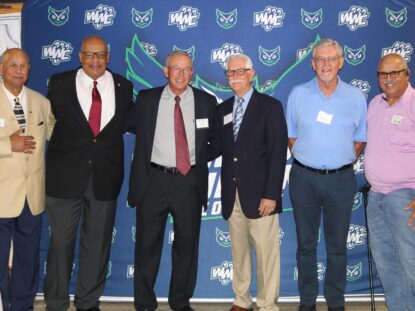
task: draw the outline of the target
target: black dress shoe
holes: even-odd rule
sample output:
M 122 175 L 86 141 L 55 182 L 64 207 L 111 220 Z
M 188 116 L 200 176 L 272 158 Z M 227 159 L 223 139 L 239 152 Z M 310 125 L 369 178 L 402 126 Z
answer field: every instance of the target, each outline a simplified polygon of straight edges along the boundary
M 305 305 L 301 304 L 298 309 L 298 311 L 316 311 L 316 305 Z
M 332 308 L 328 307 L 328 311 L 345 311 L 345 308 L 344 307 L 340 307 Z
M 186 307 L 176 308 L 172 308 L 173 311 L 194 311 L 194 309 L 189 306 L 184 306 Z

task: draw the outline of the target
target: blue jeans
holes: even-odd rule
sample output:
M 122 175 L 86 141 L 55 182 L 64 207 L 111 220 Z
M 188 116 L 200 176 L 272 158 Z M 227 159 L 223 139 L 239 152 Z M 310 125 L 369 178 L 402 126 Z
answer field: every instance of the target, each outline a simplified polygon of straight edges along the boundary
M 323 221 L 327 258 L 327 268 L 324 283 L 324 296 L 329 307 L 334 308 L 344 306 L 344 295 L 346 283 L 347 250 L 346 243 L 354 197 L 356 192 L 356 179 L 352 168 L 328 175 L 323 175 L 309 171 L 293 163 L 290 173 L 289 191 L 296 225 L 297 241 L 298 286 L 301 304 L 314 305 L 318 296 L 319 286 L 317 272 L 317 248 L 321 214 L 323 214 Z
M 415 198 L 415 189 L 400 189 L 387 194 L 370 191 L 367 210 L 370 242 L 371 249 L 378 273 L 384 289 L 387 307 L 391 311 L 415 310 L 415 231 L 407 223 L 412 210 L 408 211 L 404 209 L 405 205 Z

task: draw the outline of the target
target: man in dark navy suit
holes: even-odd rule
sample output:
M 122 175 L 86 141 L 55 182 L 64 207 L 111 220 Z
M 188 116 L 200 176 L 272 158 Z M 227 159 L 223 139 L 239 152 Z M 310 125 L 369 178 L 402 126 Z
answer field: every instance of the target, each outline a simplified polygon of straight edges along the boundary
M 215 97 L 189 86 L 193 71 L 192 60 L 185 52 L 177 51 L 170 54 L 163 71 L 169 83 L 164 86 L 141 91 L 137 97 L 136 143 L 134 157 L 131 169 L 129 193 L 128 197 L 129 205 L 136 207 L 136 219 L 137 223 L 135 256 L 134 289 L 135 308 L 139 311 L 148 310 L 156 310 L 157 306 L 156 296 L 153 289 L 156 279 L 161 256 L 165 229 L 168 214 L 172 214 L 174 225 L 174 240 L 172 248 L 172 273 L 168 298 L 171 309 L 179 311 L 191 311 L 189 300 L 193 294 L 196 282 L 199 236 L 202 207 L 206 207 L 207 201 L 208 179 L 208 145 L 214 137 L 216 104 Z
M 235 95 L 218 106 L 218 123 L 220 127 L 220 152 L 222 156 L 222 171 L 221 175 L 222 191 L 222 214 L 229 224 L 233 261 L 233 289 L 236 295 L 231 311 L 252 310 L 252 300 L 249 293 L 252 270 L 251 250 L 254 249 L 257 260 L 257 282 L 258 286 L 257 303 L 259 310 L 278 310 L 276 303 L 279 293 L 280 270 L 279 235 L 279 223 L 277 213 L 281 213 L 281 194 L 286 162 L 287 144 L 287 128 L 281 103 L 272 97 L 259 93 L 251 87 L 255 72 L 252 62 L 248 56 L 241 54 L 231 56 L 228 60 L 226 74 L 229 84 Z

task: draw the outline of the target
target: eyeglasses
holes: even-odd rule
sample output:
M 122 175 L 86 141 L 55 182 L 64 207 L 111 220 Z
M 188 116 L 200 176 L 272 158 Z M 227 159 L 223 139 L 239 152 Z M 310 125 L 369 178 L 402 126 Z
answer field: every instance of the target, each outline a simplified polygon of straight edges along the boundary
M 242 68 L 237 68 L 239 69 L 231 70 L 225 70 L 225 73 L 226 77 L 230 77 L 235 75 L 236 72 L 236 75 L 244 75 L 246 71 L 250 71 L 252 69 Z
M 87 59 L 92 59 L 96 56 L 99 60 L 105 59 L 107 58 L 108 52 L 91 52 L 81 51 L 81 52 L 85 57 Z
M 314 61 L 319 65 L 321 65 L 325 63 L 326 61 L 329 64 L 333 64 L 340 58 L 338 57 L 317 57 L 313 59 L 315 60 Z
M 387 79 L 389 75 L 389 77 L 394 79 L 399 77 L 400 73 L 402 72 L 406 72 L 407 70 L 407 68 L 397 71 L 385 72 L 377 72 L 377 75 L 379 79 Z
M 188 75 L 192 74 L 193 70 L 194 69 L 190 67 L 186 67 L 182 68 L 176 65 L 174 66 L 167 66 L 173 73 L 177 74 L 181 72 L 184 72 L 184 74 Z

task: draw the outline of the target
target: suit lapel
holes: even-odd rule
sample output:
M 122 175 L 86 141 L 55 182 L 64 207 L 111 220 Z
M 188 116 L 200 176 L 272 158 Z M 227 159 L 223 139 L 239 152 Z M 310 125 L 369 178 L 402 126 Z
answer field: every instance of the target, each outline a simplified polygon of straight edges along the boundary
M 243 137 L 245 131 L 249 128 L 249 124 L 253 124 L 255 117 L 256 106 L 258 106 L 255 104 L 256 98 L 256 92 L 255 89 L 249 101 L 246 109 L 244 113 L 242 121 L 238 132 L 237 141 L 242 137 Z
M 79 101 L 77 92 L 76 83 L 76 77 L 78 70 L 76 70 L 72 72 L 72 76 L 70 79 L 71 83 L 70 84 L 71 90 L 67 93 L 65 94 L 70 94 L 75 97 L 70 101 L 74 104 L 75 114 L 80 116 L 79 120 L 81 124 L 84 128 L 89 130 L 92 136 L 92 131 L 90 128 L 88 120 L 83 111 Z
M 194 107 L 195 119 L 194 123 L 195 129 L 195 140 L 196 164 L 197 162 L 198 154 L 201 149 L 201 145 L 203 142 L 202 137 L 201 139 L 200 134 L 196 127 L 197 121 L 199 119 L 206 118 L 206 115 L 204 107 L 205 107 L 202 96 L 196 91 L 192 88 L 194 96 Z M 211 126 L 211 124 L 208 125 Z
M 152 96 L 152 100 L 148 102 L 149 107 L 147 107 L 148 109 L 148 115 L 146 115 L 147 120 L 143 122 L 148 122 L 146 128 L 150 129 L 147 133 L 146 138 L 147 144 L 147 153 L 149 156 L 149 161 L 151 160 L 152 148 L 154 139 L 157 120 L 157 117 L 159 105 L 162 93 L 165 87 L 161 87 L 156 90 L 154 98 Z M 140 103 L 140 105 L 146 104 L 144 103 Z
M 33 116 L 33 104 L 34 106 L 33 100 L 27 88 L 25 88 L 25 94 L 27 106 L 26 117 L 26 133 L 33 133 Z
M 14 131 L 13 129 L 12 133 L 18 130 L 19 126 L 15 116 L 14 112 L 4 91 L 2 85 L 0 85 L 0 116 L 5 120 L 0 122 L 4 122 L 4 127 L 8 127 L 13 124 L 13 125 Z
M 122 96 L 121 87 L 121 83 L 113 73 L 112 75 L 114 83 L 115 104 L 115 110 L 114 115 L 111 119 L 105 126 L 101 131 L 101 132 L 105 131 L 105 129 L 109 127 L 115 122 L 116 118 L 119 114 L 121 110 Z

